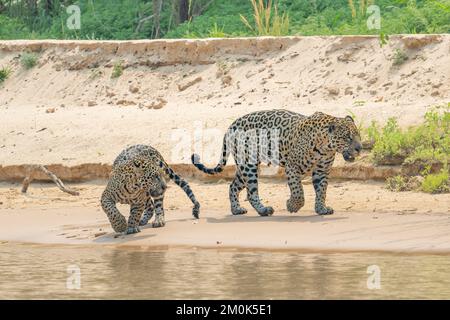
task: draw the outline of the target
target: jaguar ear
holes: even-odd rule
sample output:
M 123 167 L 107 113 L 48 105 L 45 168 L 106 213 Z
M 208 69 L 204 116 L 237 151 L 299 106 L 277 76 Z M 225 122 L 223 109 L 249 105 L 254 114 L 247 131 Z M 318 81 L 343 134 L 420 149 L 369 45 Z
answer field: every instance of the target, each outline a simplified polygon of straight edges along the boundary
M 348 115 L 344 118 L 347 120 L 349 120 L 354 123 L 354 121 L 353 117 L 352 117 Z
M 328 132 L 331 133 L 335 131 L 336 127 L 335 123 L 330 123 L 328 126 Z

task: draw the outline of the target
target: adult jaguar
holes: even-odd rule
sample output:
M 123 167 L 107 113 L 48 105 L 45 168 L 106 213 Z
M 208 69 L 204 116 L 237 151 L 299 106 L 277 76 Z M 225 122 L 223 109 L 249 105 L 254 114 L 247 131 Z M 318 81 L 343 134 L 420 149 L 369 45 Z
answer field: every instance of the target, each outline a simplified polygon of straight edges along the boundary
M 199 162 L 199 155 L 192 154 L 192 163 L 200 170 L 208 174 L 215 174 L 222 171 L 231 151 L 235 160 L 237 169 L 235 177 L 229 188 L 229 196 L 231 204 L 231 211 L 233 215 L 245 214 L 247 210 L 241 207 L 238 198 L 240 192 L 246 187 L 248 200 L 261 217 L 273 214 L 273 208 L 264 206 L 261 202 L 258 193 L 258 167 L 260 163 L 274 164 L 285 168 L 291 194 L 287 202 L 287 208 L 289 212 L 297 212 L 304 204 L 304 194 L 301 181 L 308 172 L 312 172 L 312 179 L 316 195 L 315 202 L 315 212 L 320 215 L 333 214 L 333 209 L 325 205 L 328 177 L 337 152 L 341 153 L 346 161 L 352 162 L 362 149 L 358 130 L 351 116 L 340 118 L 318 112 L 310 116 L 306 116 L 286 110 L 256 111 L 243 116 L 234 121 L 228 129 L 223 140 L 222 158 L 215 168 L 207 168 Z
M 140 231 L 138 225 L 142 226 L 147 224 L 155 211 L 155 220 L 152 227 L 161 227 L 165 225 L 163 205 L 163 201 L 167 179 L 171 179 L 184 190 L 194 205 L 192 213 L 195 218 L 198 218 L 200 205 L 196 199 L 187 182 L 177 175 L 167 164 L 160 153 L 150 146 L 144 145 L 134 145 L 122 151 L 114 162 L 110 178 L 101 198 L 101 204 L 103 209 L 107 215 L 115 232 L 124 232 L 127 234 L 135 233 Z M 126 218 L 117 210 L 116 203 L 130 204 L 130 215 L 127 223 Z M 140 221 L 143 212 L 145 213 Z

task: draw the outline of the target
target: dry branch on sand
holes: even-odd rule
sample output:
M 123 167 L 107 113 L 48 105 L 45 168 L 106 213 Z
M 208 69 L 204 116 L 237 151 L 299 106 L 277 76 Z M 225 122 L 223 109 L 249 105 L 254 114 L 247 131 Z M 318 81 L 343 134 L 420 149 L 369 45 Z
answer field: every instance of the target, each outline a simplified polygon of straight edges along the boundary
M 26 193 L 30 184 L 35 178 L 36 174 L 41 171 L 51 178 L 50 179 L 58 186 L 58 188 L 64 192 L 68 193 L 75 196 L 79 196 L 79 192 L 66 188 L 62 181 L 53 173 L 46 168 L 45 166 L 41 165 L 30 165 L 27 169 L 27 173 L 25 178 L 24 179 L 22 184 L 22 188 L 21 192 Z

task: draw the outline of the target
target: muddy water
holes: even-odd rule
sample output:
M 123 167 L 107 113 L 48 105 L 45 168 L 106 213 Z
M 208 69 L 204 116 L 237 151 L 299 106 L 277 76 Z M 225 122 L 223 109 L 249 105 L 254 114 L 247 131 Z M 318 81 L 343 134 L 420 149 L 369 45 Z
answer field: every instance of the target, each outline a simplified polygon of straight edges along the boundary
M 314 253 L 243 251 L 203 249 L 136 250 L 93 247 L 43 246 L 5 243 L 0 245 L 0 299 L 74 298 L 149 299 L 305 299 L 382 298 L 450 298 L 450 256 L 440 255 L 407 255 L 372 253 Z M 368 276 L 370 287 L 380 289 L 369 289 L 367 284 Z

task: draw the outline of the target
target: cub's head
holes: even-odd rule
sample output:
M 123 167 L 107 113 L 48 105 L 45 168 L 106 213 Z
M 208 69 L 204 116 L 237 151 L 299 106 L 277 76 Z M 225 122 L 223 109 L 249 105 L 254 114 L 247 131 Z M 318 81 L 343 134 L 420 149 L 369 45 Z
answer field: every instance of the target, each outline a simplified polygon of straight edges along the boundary
M 139 183 L 140 187 L 147 191 L 152 197 L 158 197 L 164 194 L 167 187 L 165 179 L 161 177 L 160 167 L 151 161 L 144 157 L 137 157 L 132 161 L 135 171 L 140 172 L 139 179 Z
M 359 132 L 356 126 L 352 117 L 348 116 L 344 118 L 335 118 L 335 120 L 329 123 L 327 127 L 329 138 L 329 146 L 337 152 L 342 153 L 344 160 L 349 162 L 353 162 L 362 149 L 361 141 Z

